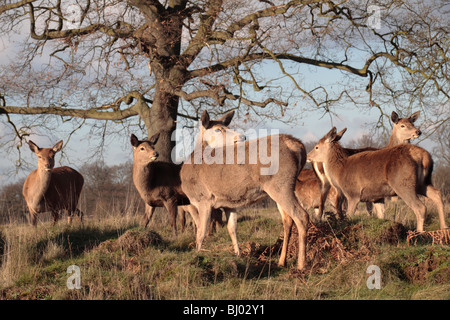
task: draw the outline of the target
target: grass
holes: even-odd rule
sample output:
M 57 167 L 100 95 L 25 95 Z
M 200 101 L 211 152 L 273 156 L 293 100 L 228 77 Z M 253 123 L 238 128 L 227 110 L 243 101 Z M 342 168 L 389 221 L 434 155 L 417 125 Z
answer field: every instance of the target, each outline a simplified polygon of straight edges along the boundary
M 277 267 L 278 251 L 264 249 L 273 248 L 282 232 L 281 219 L 276 209 L 248 209 L 241 212 L 238 224 L 238 237 L 242 251 L 242 257 L 232 256 L 233 249 L 225 227 L 206 239 L 204 249 L 198 253 L 195 249 L 193 228 L 189 227 L 177 237 L 173 236 L 169 225 L 161 215 L 145 230 L 140 224 L 140 217 L 113 215 L 101 219 L 89 218 L 81 228 L 77 223 L 69 226 L 62 220 L 54 227 L 48 222 L 40 223 L 37 228 L 18 224 L 0 226 L 0 299 L 185 299 L 190 300 L 271 299 L 450 299 L 450 250 L 448 246 L 432 245 L 426 242 L 413 246 L 406 246 L 405 231 L 415 227 L 414 215 L 400 203 L 390 203 L 387 209 L 387 220 L 371 219 L 364 213 L 343 222 L 315 223 L 322 235 L 308 245 L 308 253 L 316 255 L 309 259 L 309 268 L 301 273 L 295 271 L 296 259 L 289 259 L 287 268 Z M 366 284 L 368 278 L 367 267 L 374 264 L 381 268 L 382 288 L 369 290 Z M 81 289 L 67 289 L 68 277 L 67 268 L 72 265 L 79 266 L 81 274 Z M 438 229 L 436 213 L 432 208 L 425 228 Z

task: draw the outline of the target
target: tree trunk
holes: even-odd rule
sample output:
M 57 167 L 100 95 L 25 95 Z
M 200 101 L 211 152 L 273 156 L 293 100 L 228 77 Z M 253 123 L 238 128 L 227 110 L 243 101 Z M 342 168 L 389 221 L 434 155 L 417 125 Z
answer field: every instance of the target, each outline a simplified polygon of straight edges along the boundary
M 151 107 L 148 113 L 148 117 L 144 120 L 147 128 L 149 138 L 155 134 L 160 133 L 160 136 L 156 145 L 156 149 L 159 154 L 158 161 L 173 162 L 171 158 L 171 153 L 175 145 L 175 138 L 172 142 L 172 135 L 176 128 L 177 111 L 179 100 L 178 96 L 173 95 L 162 89 L 160 84 L 157 84 L 155 90 L 155 96 Z

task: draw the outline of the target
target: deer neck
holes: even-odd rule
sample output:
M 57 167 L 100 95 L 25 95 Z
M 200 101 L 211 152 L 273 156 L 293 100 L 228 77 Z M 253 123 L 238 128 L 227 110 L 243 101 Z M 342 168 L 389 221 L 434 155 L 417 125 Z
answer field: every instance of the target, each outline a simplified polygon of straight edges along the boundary
M 344 167 L 346 160 L 348 157 L 346 154 L 344 149 L 340 145 L 335 144 L 331 149 L 328 156 L 327 160 L 323 164 L 325 176 L 331 181 L 333 185 L 336 185 L 335 181 L 338 179 Z
M 133 165 L 133 181 L 137 190 L 140 193 L 141 197 L 145 199 L 149 189 L 150 189 L 153 170 L 153 168 L 152 163 L 145 165 L 139 165 L 135 163 Z
M 387 146 L 387 147 L 391 147 L 396 146 L 402 144 L 409 144 L 410 142 L 410 140 L 408 139 L 402 140 L 398 138 L 395 134 L 395 132 L 394 131 L 390 137 L 389 142 Z
M 51 171 L 46 171 L 45 169 L 41 168 L 38 167 L 37 172 L 37 178 L 35 182 L 34 189 L 34 200 L 35 198 L 37 203 L 38 203 L 42 200 L 50 185 L 51 181 Z

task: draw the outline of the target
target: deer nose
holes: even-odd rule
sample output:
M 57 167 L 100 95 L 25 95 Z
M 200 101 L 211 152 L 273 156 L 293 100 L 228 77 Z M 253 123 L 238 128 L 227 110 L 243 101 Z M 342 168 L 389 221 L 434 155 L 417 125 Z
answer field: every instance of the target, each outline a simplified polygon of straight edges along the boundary
M 417 136 L 419 136 L 423 133 L 419 130 L 417 130 L 416 133 Z
M 154 151 L 156 152 L 153 152 L 153 154 L 151 158 L 152 160 L 156 160 L 157 159 L 159 155 L 158 152 Z

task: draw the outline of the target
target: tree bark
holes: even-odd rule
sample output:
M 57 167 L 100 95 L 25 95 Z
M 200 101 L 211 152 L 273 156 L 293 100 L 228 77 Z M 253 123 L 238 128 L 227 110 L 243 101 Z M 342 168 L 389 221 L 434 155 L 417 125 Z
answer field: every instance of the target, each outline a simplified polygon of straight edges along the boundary
M 148 116 L 142 115 L 148 132 L 148 138 L 151 138 L 154 134 L 161 133 L 157 143 L 156 148 L 159 154 L 158 161 L 173 162 L 171 158 L 171 153 L 175 145 L 175 141 L 172 141 L 172 134 L 176 128 L 177 110 L 178 108 L 179 98 L 176 96 L 167 92 L 158 84 L 155 89 L 155 96 L 151 108 L 149 109 Z

